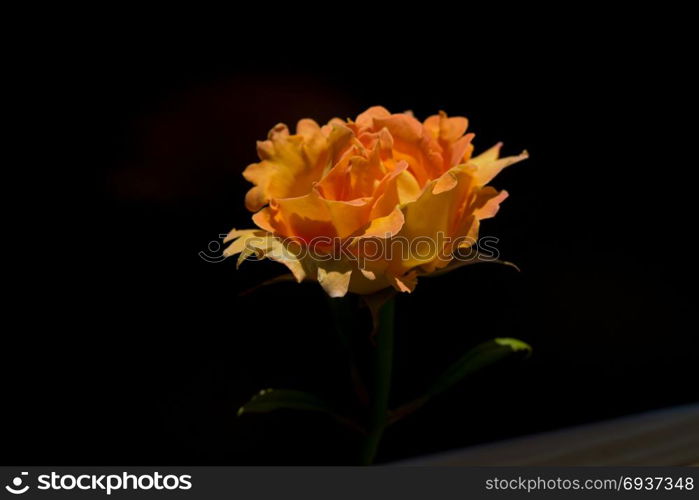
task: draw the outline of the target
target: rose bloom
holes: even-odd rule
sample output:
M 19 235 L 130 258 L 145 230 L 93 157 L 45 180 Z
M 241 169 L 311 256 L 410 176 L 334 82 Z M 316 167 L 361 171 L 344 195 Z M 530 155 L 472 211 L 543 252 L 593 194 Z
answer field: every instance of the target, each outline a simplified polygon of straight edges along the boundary
M 469 122 L 464 117 L 448 117 L 444 112 L 431 116 L 421 123 L 409 113 L 392 114 L 383 107 L 372 107 L 353 120 L 334 119 L 322 127 L 309 118 L 300 120 L 293 135 L 284 124 L 277 125 L 269 132 L 268 139 L 257 143 L 259 162 L 248 166 L 242 175 L 254 185 L 247 193 L 245 203 L 258 229 L 232 230 L 225 240 L 233 242 L 225 251 L 224 256 L 240 255 L 238 263 L 252 256 L 268 258 L 285 264 L 299 282 L 305 279 L 317 280 L 331 297 L 342 297 L 348 292 L 369 294 L 391 286 L 400 291 L 410 292 L 415 286 L 418 277 L 447 267 L 458 249 L 471 246 L 477 240 L 480 220 L 494 216 L 507 194 L 487 185 L 503 168 L 526 158 L 528 154 L 499 158 L 501 143 L 473 158 L 472 133 L 465 134 Z

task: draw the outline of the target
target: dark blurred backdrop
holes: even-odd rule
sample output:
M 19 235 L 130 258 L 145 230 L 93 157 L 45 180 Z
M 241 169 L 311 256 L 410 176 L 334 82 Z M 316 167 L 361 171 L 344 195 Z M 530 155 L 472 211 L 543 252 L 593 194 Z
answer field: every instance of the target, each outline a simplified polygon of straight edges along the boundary
M 423 280 L 413 295 L 400 297 L 396 344 L 394 401 L 399 404 L 470 346 L 495 336 L 521 337 L 535 348 L 529 361 L 489 372 L 459 387 L 389 431 L 378 460 L 386 461 L 694 401 L 699 360 L 692 281 L 687 273 L 695 250 L 690 179 L 692 148 L 682 121 L 689 113 L 684 64 L 669 37 L 660 44 L 643 23 L 598 20 L 574 24 L 566 17 L 544 29 L 534 25 L 491 26 L 490 37 L 454 28 L 430 32 L 405 23 L 383 31 L 369 25 L 341 35 L 266 32 L 265 36 L 241 33 L 245 21 L 198 36 L 186 31 L 135 38 L 129 29 L 74 41 L 73 63 L 46 78 L 70 88 L 69 111 L 62 116 L 75 154 L 53 158 L 50 176 L 33 180 L 52 195 L 36 211 L 49 223 L 41 260 L 23 269 L 31 275 L 15 293 L 13 307 L 23 318 L 5 338 L 2 380 L 8 434 L 2 439 L 3 461 L 15 463 L 92 464 L 338 464 L 350 461 L 354 437 L 321 416 L 285 413 L 236 418 L 236 409 L 261 387 L 309 389 L 339 401 L 350 388 L 324 296 L 317 286 L 282 284 L 242 298 L 238 293 L 285 270 L 270 262 L 250 262 L 235 270 L 235 262 L 209 263 L 198 255 L 202 250 L 216 256 L 220 233 L 253 226 L 242 202 L 248 186 L 240 172 L 256 159 L 255 144 L 275 123 L 353 117 L 373 104 L 398 112 L 410 109 L 421 119 L 440 110 L 469 117 L 477 153 L 502 140 L 509 155 L 527 148 L 532 158 L 503 172 L 493 184 L 511 192 L 496 218 L 483 223 L 482 235 L 499 236 L 501 255 L 523 271 L 491 265 L 474 266 L 435 280 Z M 86 157 L 87 170 L 78 168 L 77 156 Z

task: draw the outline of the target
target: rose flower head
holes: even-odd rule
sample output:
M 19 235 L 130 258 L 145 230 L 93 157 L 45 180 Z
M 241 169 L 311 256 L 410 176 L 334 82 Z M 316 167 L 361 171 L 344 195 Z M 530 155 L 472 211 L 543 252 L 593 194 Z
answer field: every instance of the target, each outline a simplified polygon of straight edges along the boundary
M 316 279 L 331 297 L 342 297 L 348 292 L 369 294 L 391 286 L 400 291 L 410 292 L 415 286 L 418 277 L 445 268 L 459 249 L 471 247 L 477 240 L 480 220 L 494 216 L 507 193 L 487 185 L 502 169 L 527 157 L 526 151 L 517 156 L 499 158 L 501 143 L 474 157 L 472 141 L 474 134 L 466 133 L 468 122 L 464 117 L 448 117 L 443 111 L 421 122 L 408 113 L 392 114 L 383 107 L 372 107 L 353 120 L 333 119 L 322 127 L 309 118 L 300 120 L 293 135 L 284 123 L 277 125 L 269 132 L 268 139 L 257 143 L 259 161 L 248 166 L 242 175 L 254 185 L 247 193 L 245 203 L 258 229 L 234 230 L 227 235 L 225 256 L 239 255 L 239 263 L 252 256 L 271 259 L 286 265 L 297 281 Z

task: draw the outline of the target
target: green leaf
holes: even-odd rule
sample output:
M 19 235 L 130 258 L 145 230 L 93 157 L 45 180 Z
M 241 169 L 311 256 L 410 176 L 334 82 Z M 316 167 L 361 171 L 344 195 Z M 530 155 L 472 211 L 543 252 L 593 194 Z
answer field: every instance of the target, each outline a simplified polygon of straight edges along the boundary
M 338 414 L 324 401 L 320 398 L 312 394 L 296 390 L 266 389 L 260 391 L 238 410 L 238 416 L 255 413 L 266 413 L 282 409 L 320 412 L 330 416 L 340 423 L 349 427 L 356 431 L 363 432 L 363 429 L 356 423 L 350 419 Z
M 278 276 L 265 281 L 239 293 L 240 297 L 250 295 L 262 289 L 263 288 L 274 284 L 288 282 L 296 282 L 295 277 L 291 273 Z
M 312 394 L 300 391 L 290 390 L 264 389 L 251 398 L 246 404 L 239 408 L 238 412 L 238 416 L 248 413 L 265 413 L 281 409 L 290 409 L 312 411 L 318 411 L 327 413 L 332 411 L 322 400 Z
M 468 260 L 463 260 L 465 257 L 453 260 L 445 267 L 431 273 L 420 276 L 424 278 L 429 278 L 441 276 L 447 274 L 463 267 L 481 263 L 493 263 L 512 268 L 519 272 L 521 271 L 517 265 L 511 262 L 498 259 L 487 258 L 485 257 L 481 258 L 477 252 L 475 255 L 470 256 Z
M 447 390 L 465 378 L 491 365 L 509 358 L 526 357 L 531 353 L 531 347 L 523 341 L 512 338 L 496 338 L 481 344 L 470 350 L 448 368 L 427 390 L 424 395 L 400 407 L 391 413 L 390 422 L 392 423 L 412 413 L 423 405 L 433 397 L 438 395 Z
M 464 378 L 490 365 L 515 355 L 526 356 L 531 353 L 531 347 L 523 341 L 512 338 L 497 338 L 481 344 L 470 350 L 443 373 L 427 390 L 426 395 L 432 397 L 448 389 Z

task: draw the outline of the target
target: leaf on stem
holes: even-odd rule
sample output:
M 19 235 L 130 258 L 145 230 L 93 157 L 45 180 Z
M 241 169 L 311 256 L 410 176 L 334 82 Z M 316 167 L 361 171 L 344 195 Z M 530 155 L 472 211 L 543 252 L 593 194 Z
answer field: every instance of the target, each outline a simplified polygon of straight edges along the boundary
M 364 431 L 356 422 L 335 412 L 327 403 L 320 398 L 312 394 L 306 392 L 294 390 L 270 389 L 262 390 L 251 398 L 247 403 L 240 407 L 237 413 L 239 416 L 252 413 L 266 413 L 282 409 L 287 409 L 318 412 L 326 414 L 330 416 L 340 423 L 347 426 L 355 431 L 363 433 Z
M 284 274 L 265 281 L 239 293 L 240 297 L 246 296 L 254 293 L 265 287 L 276 284 L 280 283 L 291 282 L 297 282 L 293 274 Z
M 482 257 L 479 253 L 467 260 L 463 260 L 455 259 L 445 267 L 428 274 L 423 275 L 424 278 L 431 278 L 441 276 L 449 273 L 462 267 L 482 263 L 493 263 L 502 265 L 513 268 L 519 272 L 521 271 L 517 265 L 511 262 L 498 259 L 494 259 Z
M 481 344 L 470 350 L 448 368 L 427 390 L 422 396 L 394 410 L 389 417 L 389 423 L 393 423 L 416 411 L 432 398 L 447 390 L 465 378 L 484 368 L 509 358 L 527 357 L 531 352 L 531 347 L 523 341 L 512 338 L 496 338 Z

